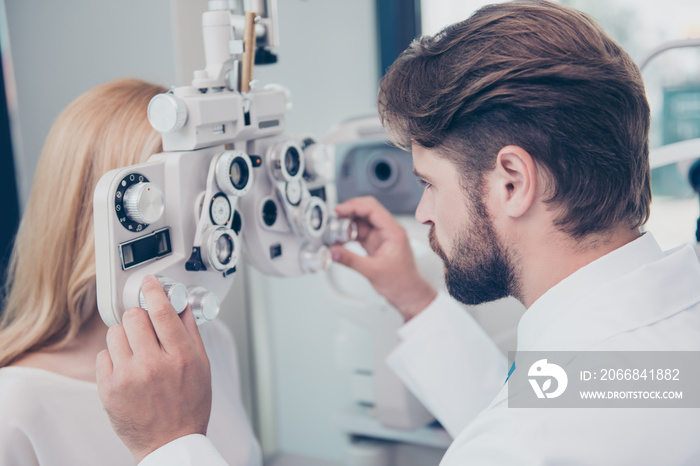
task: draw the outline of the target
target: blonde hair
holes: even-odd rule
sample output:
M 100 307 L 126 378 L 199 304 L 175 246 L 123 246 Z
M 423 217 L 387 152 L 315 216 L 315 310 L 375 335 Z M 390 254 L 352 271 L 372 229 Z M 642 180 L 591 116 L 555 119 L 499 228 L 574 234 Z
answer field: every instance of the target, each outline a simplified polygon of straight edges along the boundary
M 160 134 L 153 130 L 147 120 L 147 104 L 153 96 L 167 89 L 130 78 L 99 86 L 83 94 L 70 104 L 56 120 L 48 136 L 35 172 L 33 188 L 16 236 L 8 271 L 4 307 L 0 320 L 0 367 L 7 366 L 24 354 L 42 349 L 59 349 L 74 339 L 82 325 L 96 310 L 95 260 L 92 199 L 95 186 L 100 177 L 109 170 L 146 161 L 149 156 L 162 150 Z

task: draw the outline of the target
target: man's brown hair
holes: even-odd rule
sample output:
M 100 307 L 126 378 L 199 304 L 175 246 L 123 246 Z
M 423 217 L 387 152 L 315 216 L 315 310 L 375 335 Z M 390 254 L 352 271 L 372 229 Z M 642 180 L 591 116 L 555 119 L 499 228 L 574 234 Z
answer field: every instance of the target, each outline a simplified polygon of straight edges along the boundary
M 486 6 L 464 21 L 448 27 L 435 36 L 418 38 L 394 63 L 381 81 L 378 102 L 381 119 L 395 143 L 408 150 L 413 143 L 436 150 L 460 167 L 463 179 L 471 186 L 479 183 L 484 173 L 494 168 L 497 152 L 506 145 L 517 145 L 528 151 L 547 180 L 547 202 L 563 209 L 555 222 L 560 229 L 577 239 L 621 225 L 637 228 L 648 219 L 651 196 L 648 152 L 649 108 L 640 71 L 628 54 L 588 16 L 571 8 L 545 1 L 531 0 Z

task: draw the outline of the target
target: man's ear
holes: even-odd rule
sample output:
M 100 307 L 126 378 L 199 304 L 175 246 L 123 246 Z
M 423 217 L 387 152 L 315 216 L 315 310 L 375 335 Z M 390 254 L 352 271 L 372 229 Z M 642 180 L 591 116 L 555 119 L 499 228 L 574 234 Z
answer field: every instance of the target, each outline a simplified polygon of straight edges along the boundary
M 494 193 L 500 209 L 506 216 L 517 218 L 523 216 L 530 208 L 535 200 L 537 188 L 537 175 L 535 163 L 529 153 L 519 146 L 510 145 L 502 148 L 497 155 L 496 164 L 493 174 L 491 189 L 496 190 Z

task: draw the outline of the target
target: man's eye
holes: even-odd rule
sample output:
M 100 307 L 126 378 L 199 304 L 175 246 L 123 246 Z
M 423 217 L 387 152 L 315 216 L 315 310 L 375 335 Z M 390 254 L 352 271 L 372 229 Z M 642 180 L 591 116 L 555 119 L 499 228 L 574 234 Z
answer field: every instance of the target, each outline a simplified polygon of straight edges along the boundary
M 429 189 L 432 185 L 426 181 L 420 178 L 417 178 L 417 180 L 418 184 L 426 189 Z

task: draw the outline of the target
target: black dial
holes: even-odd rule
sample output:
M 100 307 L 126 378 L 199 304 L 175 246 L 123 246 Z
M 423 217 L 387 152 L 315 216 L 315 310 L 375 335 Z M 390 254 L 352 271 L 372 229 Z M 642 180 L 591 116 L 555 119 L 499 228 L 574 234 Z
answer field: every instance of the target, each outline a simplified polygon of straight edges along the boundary
M 127 189 L 133 185 L 144 182 L 148 182 L 148 179 L 144 176 L 138 173 L 131 173 L 123 178 L 120 182 L 115 195 L 115 202 L 114 207 L 119 221 L 123 227 L 132 232 L 139 232 L 147 228 L 149 224 L 136 222 L 128 217 L 124 203 L 124 199 Z

